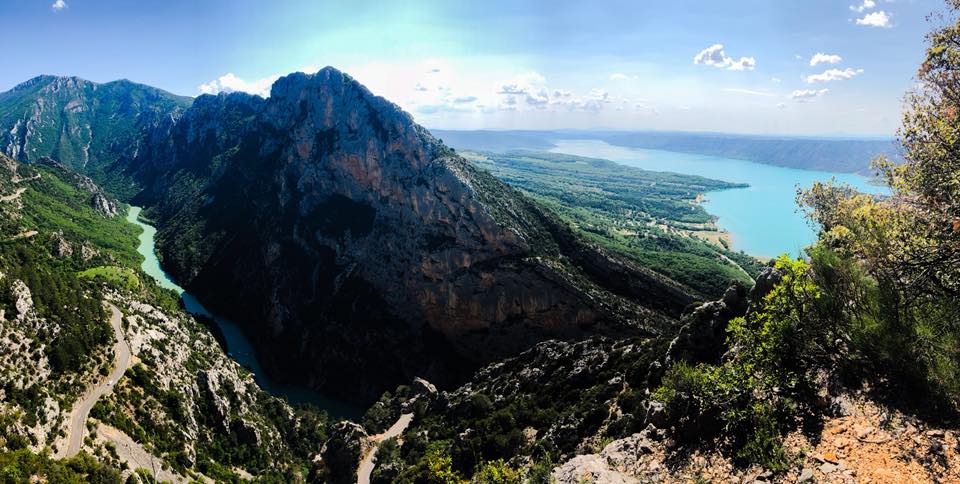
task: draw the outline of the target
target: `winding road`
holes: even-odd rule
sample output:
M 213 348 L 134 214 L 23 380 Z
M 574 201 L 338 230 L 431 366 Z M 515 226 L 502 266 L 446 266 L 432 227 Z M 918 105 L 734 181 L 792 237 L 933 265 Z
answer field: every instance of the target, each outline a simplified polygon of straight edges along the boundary
M 87 391 L 74 406 L 69 416 L 66 447 L 58 451 L 58 458 L 67 458 L 77 455 L 81 449 L 86 431 L 85 425 L 91 409 L 101 397 L 112 391 L 114 385 L 123 375 L 129 365 L 131 355 L 130 348 L 125 338 L 122 328 L 122 314 L 113 304 L 107 303 L 111 312 L 110 323 L 113 329 L 116 341 L 114 347 L 114 360 L 113 369 L 108 376 Z
M 411 423 L 413 416 L 412 412 L 406 414 L 402 414 L 399 418 L 386 432 L 369 437 L 368 440 L 376 445 L 374 446 L 361 462 L 357 472 L 358 480 L 358 484 L 369 484 L 370 480 L 370 476 L 375 465 L 375 458 L 379 448 L 379 443 L 383 441 L 400 435 Z

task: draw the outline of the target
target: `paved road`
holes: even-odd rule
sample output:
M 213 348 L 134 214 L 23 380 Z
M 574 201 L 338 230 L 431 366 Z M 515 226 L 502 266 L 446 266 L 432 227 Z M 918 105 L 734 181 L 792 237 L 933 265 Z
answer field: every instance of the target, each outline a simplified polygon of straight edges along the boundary
M 124 336 L 122 328 L 122 313 L 112 304 L 108 303 L 111 314 L 110 323 L 113 329 L 116 342 L 114 348 L 115 357 L 113 369 L 108 376 L 87 391 L 75 405 L 71 412 L 68 424 L 67 437 L 68 443 L 64 450 L 58 451 L 58 457 L 67 458 L 76 455 L 81 449 L 86 431 L 85 425 L 91 409 L 100 398 L 112 391 L 114 385 L 123 375 L 129 364 L 131 355 L 129 346 Z
M 369 437 L 369 440 L 376 445 L 364 458 L 361 462 L 357 472 L 358 478 L 358 484 L 369 484 L 371 474 L 375 464 L 375 458 L 379 448 L 379 443 L 390 438 L 399 436 L 411 423 L 413 416 L 412 412 L 406 414 L 402 414 L 399 418 L 386 432 Z

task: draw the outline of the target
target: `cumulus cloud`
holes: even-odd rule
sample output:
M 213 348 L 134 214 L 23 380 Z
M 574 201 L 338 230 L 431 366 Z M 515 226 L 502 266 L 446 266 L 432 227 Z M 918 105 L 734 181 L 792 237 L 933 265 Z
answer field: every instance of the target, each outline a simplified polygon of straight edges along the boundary
M 795 100 L 799 102 L 805 102 L 824 95 L 828 93 L 829 89 L 824 88 L 818 90 L 814 89 L 796 90 L 791 93 L 790 97 Z
M 419 82 L 415 85 L 414 90 L 420 92 L 425 92 L 429 90 L 429 88 L 428 88 L 421 83 L 420 84 Z
M 876 6 L 875 0 L 864 0 L 862 4 L 858 5 L 852 5 L 848 8 L 853 11 L 858 13 L 862 13 L 866 10 L 870 10 Z
M 55 12 L 59 12 L 63 10 L 68 8 L 68 4 L 63 0 L 55 0 L 51 5 L 51 9 Z
M 461 96 L 453 98 L 453 103 L 458 104 L 462 104 L 471 103 L 476 101 L 479 99 L 475 96 Z
M 819 64 L 836 64 L 842 62 L 842 57 L 838 55 L 831 54 L 817 53 L 811 57 L 809 64 L 811 66 L 815 66 Z
M 719 68 L 736 71 L 753 70 L 756 64 L 754 57 L 742 57 L 737 61 L 725 54 L 722 44 L 715 44 L 704 49 L 695 56 L 693 62 L 698 65 L 710 65 Z
M 238 77 L 232 73 L 228 73 L 220 77 L 207 83 L 198 86 L 198 91 L 202 94 L 212 94 L 236 92 L 244 92 L 261 96 L 262 97 L 269 97 L 272 84 L 281 76 L 274 75 L 259 79 L 248 81 Z
M 771 82 L 778 84 L 782 82 L 782 81 L 780 78 L 776 77 L 772 77 L 771 80 Z
M 836 81 L 849 79 L 863 73 L 863 69 L 855 69 L 849 68 L 842 70 L 834 68 L 824 71 L 823 73 L 812 75 L 806 77 L 806 82 L 809 83 Z
M 888 28 L 892 27 L 891 20 L 891 15 L 882 10 L 877 12 L 867 13 L 864 17 L 856 19 L 856 24 L 861 25 L 875 27 Z
M 776 108 L 780 109 L 784 109 L 786 108 L 786 104 L 782 102 L 781 102 L 776 105 Z

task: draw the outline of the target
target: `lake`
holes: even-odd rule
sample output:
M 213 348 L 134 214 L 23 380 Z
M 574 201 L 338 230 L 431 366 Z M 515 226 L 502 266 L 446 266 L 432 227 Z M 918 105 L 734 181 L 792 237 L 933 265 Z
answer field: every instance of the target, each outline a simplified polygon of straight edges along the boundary
M 704 206 L 709 213 L 718 217 L 717 226 L 730 232 L 733 238 L 733 248 L 758 257 L 772 257 L 785 253 L 794 256 L 800 255 L 803 249 L 815 241 L 816 232 L 799 210 L 795 201 L 797 187 L 808 188 L 818 181 L 828 181 L 832 178 L 841 183 L 846 183 L 865 193 L 881 194 L 890 192 L 886 187 L 871 184 L 869 179 L 860 175 L 796 169 L 719 157 L 617 146 L 598 140 L 556 140 L 551 152 L 605 159 L 628 166 L 655 171 L 664 171 L 701 176 L 730 182 L 747 183 L 750 188 L 706 192 Z
M 254 350 L 246 335 L 236 323 L 226 318 L 211 313 L 192 295 L 176 284 L 172 277 L 163 270 L 156 255 L 155 244 L 156 229 L 140 220 L 141 207 L 130 206 L 127 217 L 128 221 L 143 229 L 139 236 L 138 253 L 144 257 L 142 265 L 143 271 L 156 280 L 161 287 L 176 291 L 180 296 L 187 311 L 193 314 L 204 316 L 213 320 L 217 325 L 224 337 L 227 352 L 235 360 L 253 373 L 255 381 L 263 390 L 294 403 L 303 404 L 312 404 L 336 417 L 351 418 L 359 418 L 360 412 L 358 407 L 326 397 L 305 387 L 277 383 L 269 378 L 259 363 Z

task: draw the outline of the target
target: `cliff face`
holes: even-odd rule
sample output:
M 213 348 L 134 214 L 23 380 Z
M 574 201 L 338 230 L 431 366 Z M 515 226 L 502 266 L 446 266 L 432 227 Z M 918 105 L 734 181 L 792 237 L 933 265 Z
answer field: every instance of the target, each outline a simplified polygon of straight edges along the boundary
M 235 318 L 260 337 L 263 360 L 287 378 L 305 380 L 314 387 L 364 400 L 417 374 L 442 383 L 456 381 L 477 364 L 518 352 L 547 337 L 578 338 L 597 333 L 628 334 L 662 327 L 691 300 L 670 281 L 622 261 L 616 261 L 577 240 L 547 212 L 485 172 L 478 170 L 433 138 L 406 113 L 335 69 L 327 68 L 313 75 L 293 74 L 277 81 L 268 100 L 241 94 L 202 96 L 169 131 L 167 138 L 142 154 L 132 167 L 139 179 L 153 182 L 139 197 L 160 228 L 158 233 L 163 261 L 189 288 L 220 311 Z

